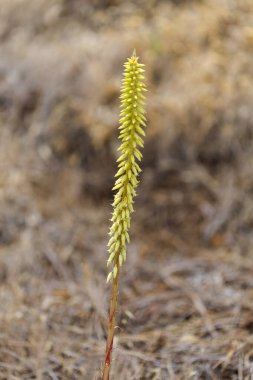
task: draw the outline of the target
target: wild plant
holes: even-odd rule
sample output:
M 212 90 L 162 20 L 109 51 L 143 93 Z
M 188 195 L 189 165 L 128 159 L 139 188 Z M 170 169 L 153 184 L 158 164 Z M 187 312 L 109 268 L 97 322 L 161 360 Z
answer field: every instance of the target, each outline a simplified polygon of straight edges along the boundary
M 138 161 L 140 162 L 142 158 L 142 154 L 139 149 L 144 147 L 143 137 L 145 136 L 144 129 L 146 125 L 146 120 L 144 107 L 145 103 L 145 98 L 144 93 L 147 91 L 144 83 L 144 64 L 139 63 L 139 59 L 134 51 L 132 55 L 124 65 L 125 68 L 122 82 L 120 100 L 121 98 L 119 128 L 120 132 L 119 137 L 121 144 L 119 148 L 120 156 L 117 160 L 118 164 L 118 170 L 115 176 L 117 178 L 113 190 L 116 191 L 113 204 L 112 223 L 109 233 L 110 237 L 108 244 L 109 257 L 106 264 L 112 268 L 107 277 L 107 283 L 111 283 L 112 289 L 109 311 L 107 340 L 105 354 L 102 380 L 109 380 L 112 358 L 113 345 L 116 323 L 116 312 L 118 299 L 119 279 L 121 268 L 126 259 L 126 244 L 130 242 L 129 234 L 131 215 L 134 211 L 133 207 L 134 199 L 136 195 L 136 188 L 139 182 L 137 177 L 141 171 Z

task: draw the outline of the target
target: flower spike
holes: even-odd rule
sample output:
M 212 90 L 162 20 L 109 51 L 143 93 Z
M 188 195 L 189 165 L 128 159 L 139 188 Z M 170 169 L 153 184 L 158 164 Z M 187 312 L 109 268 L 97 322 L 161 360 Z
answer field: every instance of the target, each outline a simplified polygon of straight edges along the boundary
M 113 264 L 112 272 L 108 275 L 107 282 L 116 277 L 122 264 L 126 259 L 126 243 L 129 243 L 129 234 L 130 220 L 133 209 L 134 200 L 136 193 L 135 189 L 138 184 L 138 176 L 141 170 L 138 164 L 142 158 L 142 154 L 139 149 L 144 147 L 143 137 L 145 136 L 144 128 L 146 124 L 144 105 L 146 88 L 143 82 L 144 78 L 144 65 L 138 62 L 138 58 L 134 49 L 131 59 L 130 57 L 124 65 L 125 67 L 121 90 L 121 95 L 119 137 L 121 144 L 119 148 L 120 156 L 117 161 L 118 163 L 118 170 L 115 176 L 116 180 L 115 184 L 113 188 L 116 192 L 114 197 L 113 208 L 112 225 L 109 232 L 110 238 L 108 245 L 109 254 L 108 265 Z

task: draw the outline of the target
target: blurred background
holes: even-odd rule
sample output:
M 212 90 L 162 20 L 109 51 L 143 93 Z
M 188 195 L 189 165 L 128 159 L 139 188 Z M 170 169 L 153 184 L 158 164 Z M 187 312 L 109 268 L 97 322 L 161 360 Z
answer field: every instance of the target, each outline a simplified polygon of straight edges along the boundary
M 0 357 L 0 379 L 99 379 L 105 342 L 107 308 L 110 289 L 105 286 L 107 254 L 106 250 L 118 141 L 119 94 L 123 63 L 135 48 L 146 68 L 148 122 L 140 186 L 135 204 L 127 263 L 122 272 L 118 318 L 119 329 L 114 352 L 114 379 L 214 379 L 250 379 L 253 374 L 253 258 L 252 254 L 253 198 L 253 82 L 253 4 L 251 0 L 93 0 L 0 0 L 0 318 L 1 322 Z

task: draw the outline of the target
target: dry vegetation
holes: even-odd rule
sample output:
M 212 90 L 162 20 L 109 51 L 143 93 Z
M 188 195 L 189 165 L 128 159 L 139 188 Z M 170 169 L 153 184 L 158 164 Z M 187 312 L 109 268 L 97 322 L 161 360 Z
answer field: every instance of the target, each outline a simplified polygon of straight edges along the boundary
M 148 114 L 149 122 L 142 177 L 134 218 L 132 240 L 121 284 L 120 308 L 118 313 L 119 329 L 114 356 L 113 378 L 118 380 L 203 380 L 251 380 L 253 376 L 253 233 L 253 106 L 253 5 L 251 0 L 128 1 L 118 0 L 87 1 L 83 0 L 1 0 L 0 9 L 0 261 L 0 379 L 14 380 L 99 379 L 105 342 L 107 303 L 108 292 L 105 288 L 106 268 L 106 248 L 117 143 L 118 96 L 122 63 L 135 47 L 147 67 L 149 94 Z

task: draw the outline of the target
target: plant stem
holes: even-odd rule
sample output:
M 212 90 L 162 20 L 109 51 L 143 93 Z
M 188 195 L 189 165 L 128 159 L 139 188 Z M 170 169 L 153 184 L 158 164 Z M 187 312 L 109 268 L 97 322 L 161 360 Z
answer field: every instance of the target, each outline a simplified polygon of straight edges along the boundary
M 103 375 L 102 380 L 109 380 L 110 370 L 112 361 L 112 357 L 113 343 L 115 330 L 116 318 L 116 312 L 118 296 L 119 280 L 119 265 L 118 268 L 117 274 L 115 278 L 113 278 L 112 285 L 112 289 L 110 305 L 108 321 L 108 331 L 106 347 L 105 354 L 104 362 Z

